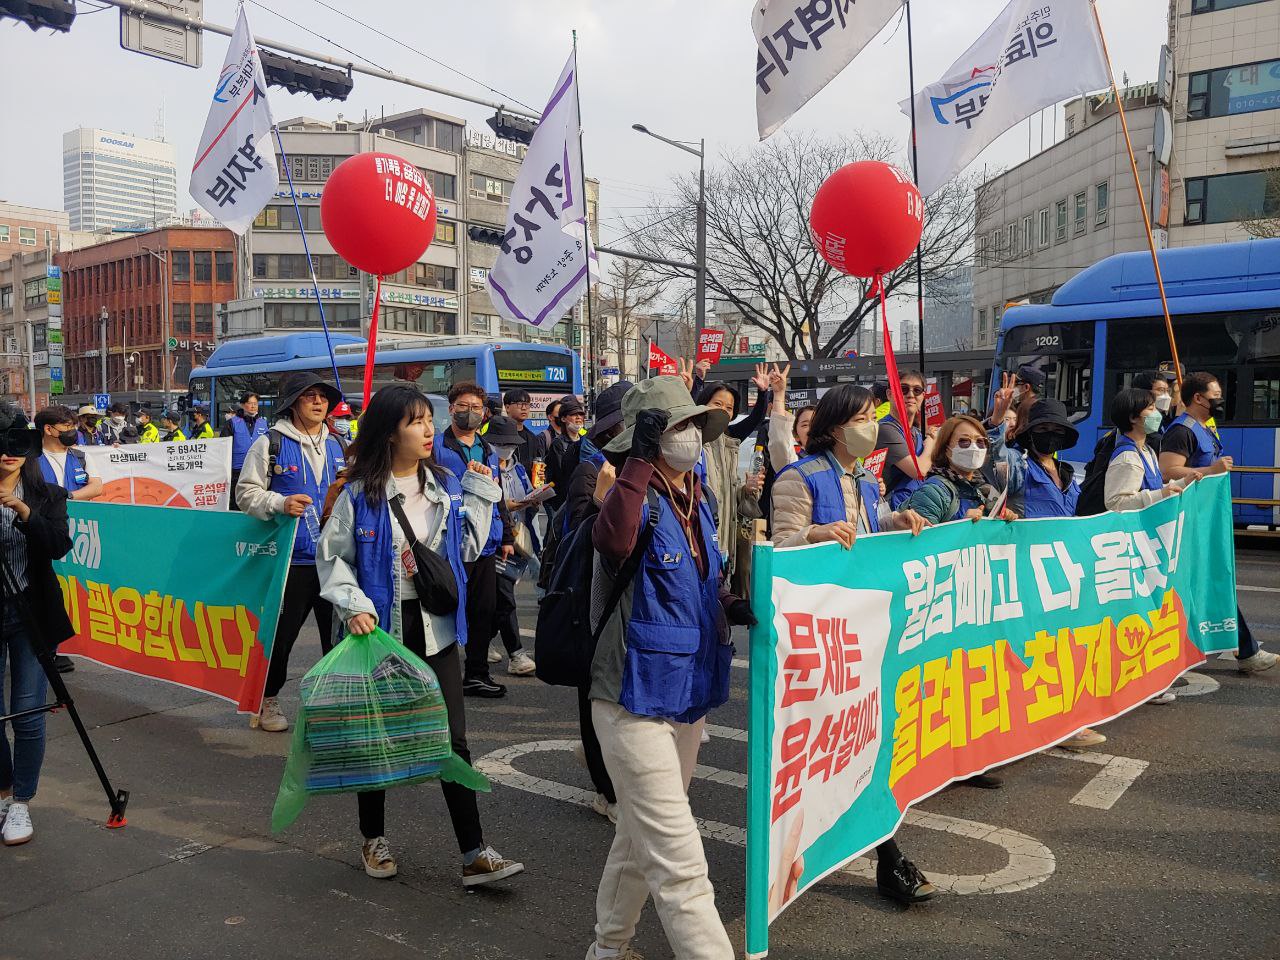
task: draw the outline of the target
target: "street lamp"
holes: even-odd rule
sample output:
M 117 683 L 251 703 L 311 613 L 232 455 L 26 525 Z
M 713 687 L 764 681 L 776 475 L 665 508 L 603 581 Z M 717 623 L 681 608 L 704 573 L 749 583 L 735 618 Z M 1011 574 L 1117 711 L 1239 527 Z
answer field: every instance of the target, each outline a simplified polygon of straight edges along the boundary
M 697 148 L 692 146 L 692 141 L 680 141 L 668 138 L 652 131 L 642 124 L 633 124 L 632 129 L 661 141 L 695 156 L 699 157 L 699 188 L 696 215 L 695 292 L 695 322 L 697 335 L 694 342 L 698 343 L 705 321 L 706 249 L 705 157 L 705 138 L 700 140 Z

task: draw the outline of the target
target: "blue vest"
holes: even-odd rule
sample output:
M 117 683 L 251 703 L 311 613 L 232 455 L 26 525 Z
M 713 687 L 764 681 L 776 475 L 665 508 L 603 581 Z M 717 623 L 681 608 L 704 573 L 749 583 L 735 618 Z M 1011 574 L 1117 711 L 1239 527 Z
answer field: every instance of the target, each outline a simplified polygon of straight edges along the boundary
M 789 465 L 779 472 L 779 477 L 788 471 L 795 470 L 801 474 L 811 495 L 813 504 L 811 522 L 816 525 L 850 520 L 846 513 L 845 502 L 841 480 L 843 469 L 828 452 L 807 457 Z M 874 533 L 879 532 L 878 522 L 879 484 L 873 480 L 859 479 L 858 483 L 867 517 L 868 529 Z
M 1161 490 L 1163 486 L 1162 474 L 1158 466 L 1152 463 L 1154 455 L 1150 459 L 1139 451 L 1134 441 L 1126 436 L 1120 436 L 1117 442 L 1110 460 L 1114 461 L 1119 454 L 1127 450 L 1133 451 L 1137 455 L 1144 468 L 1144 475 L 1141 490 Z M 1150 448 L 1146 448 L 1146 453 L 1151 454 Z
M 922 482 L 912 481 L 915 485 L 914 490 L 926 485 L 939 486 L 954 491 L 958 499 L 958 506 L 953 516 L 942 522 L 949 522 L 964 518 L 969 510 L 980 508 L 985 511 L 985 505 L 982 501 L 967 496 L 950 481 L 940 476 L 931 475 Z
M 391 624 L 396 581 L 401 561 L 394 551 L 391 512 L 383 491 L 378 491 L 376 503 L 371 506 L 363 490 L 353 495 L 350 487 L 344 487 L 340 495 L 351 498 L 353 510 L 353 534 L 355 542 L 355 570 L 358 586 L 375 607 L 379 623 L 385 627 Z M 466 604 L 466 575 L 462 558 L 463 522 L 461 484 L 451 475 L 435 478 L 448 495 L 446 529 L 444 539 L 446 555 L 457 582 L 459 605 L 455 615 L 457 643 L 464 647 L 467 641 Z
M 1222 445 L 1217 435 L 1198 421 L 1184 413 L 1174 419 L 1173 424 L 1182 424 L 1191 430 L 1197 441 L 1197 449 L 1185 465 L 1190 468 L 1199 469 L 1209 466 L 1222 456 Z
M 1073 479 L 1065 490 L 1061 489 L 1040 463 L 1029 455 L 1027 459 L 1027 471 L 1024 488 L 1024 518 L 1029 519 L 1051 517 L 1075 517 L 1080 491 L 1078 483 Z
M 900 474 L 896 482 L 891 486 L 887 485 L 886 490 L 892 510 L 897 510 L 908 500 L 912 492 L 919 487 L 921 481 L 908 475 Z M 924 445 L 923 433 L 913 427 L 910 432 L 910 437 L 917 458 L 923 453 Z M 893 425 L 906 437 L 906 433 L 894 416 L 890 415 L 883 418 L 881 422 L 887 422 Z M 886 463 L 884 469 L 886 474 L 891 464 Z
M 699 503 L 702 548 L 708 560 L 706 576 L 701 576 L 681 525 L 666 498 L 662 498 L 659 520 L 634 580 L 630 614 L 627 624 L 620 705 L 633 714 L 669 718 L 677 722 L 692 723 L 727 700 L 734 646 L 719 643 L 722 615 L 719 597 L 721 566 L 713 513 L 705 500 Z M 648 521 L 648 503 L 642 509 L 641 527 Z
M 452 473 L 459 483 L 467 470 L 467 463 L 459 453 L 444 443 L 444 433 L 436 433 L 433 448 L 433 457 L 436 463 Z M 481 554 L 483 558 L 494 554 L 502 542 L 504 532 L 499 505 L 501 501 L 494 504 L 492 522 L 489 537 Z M 490 447 L 489 454 L 485 462 L 492 472 L 496 482 L 500 483 L 501 471 L 499 457 Z
M 65 472 L 63 481 L 61 485 L 69 494 L 81 489 L 87 485 L 88 477 L 85 463 L 73 451 L 68 450 L 65 463 Z M 46 483 L 56 486 L 59 484 L 52 465 L 47 456 L 42 453 L 40 457 L 41 474 Z
M 329 488 L 339 471 L 345 467 L 345 459 L 340 443 L 333 437 L 326 438 L 324 470 L 322 476 L 316 476 L 298 441 L 286 435 L 277 433 L 280 438 L 280 449 L 269 479 L 269 489 L 286 497 L 298 494 L 305 494 L 310 497 L 318 520 Z M 298 522 L 291 560 L 293 564 L 314 565 L 316 546 L 306 522 Z
M 232 470 L 241 470 L 246 455 L 256 438 L 266 434 L 269 428 L 264 417 L 259 416 L 255 420 L 251 429 L 243 417 L 236 415 L 231 418 L 232 444 Z

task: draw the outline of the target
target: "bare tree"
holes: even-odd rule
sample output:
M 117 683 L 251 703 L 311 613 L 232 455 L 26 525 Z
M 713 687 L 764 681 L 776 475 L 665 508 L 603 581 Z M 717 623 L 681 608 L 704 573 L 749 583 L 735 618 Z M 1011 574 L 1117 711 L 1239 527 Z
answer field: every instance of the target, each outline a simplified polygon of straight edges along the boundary
M 809 236 L 808 219 L 813 196 L 827 176 L 842 165 L 864 159 L 891 161 L 899 149 L 890 139 L 865 137 L 827 139 L 803 135 L 773 138 L 744 154 L 729 156 L 707 173 L 707 287 L 710 295 L 729 302 L 742 314 L 745 324 L 765 332 L 793 359 L 840 355 L 866 318 L 878 309 L 878 298 L 872 298 L 872 281 L 848 277 L 833 270 L 819 255 Z M 926 201 L 922 255 L 926 282 L 971 259 L 974 227 L 977 219 L 973 177 L 955 180 Z M 675 261 L 694 262 L 697 179 L 684 176 L 673 181 L 673 195 L 662 209 L 654 208 L 635 229 L 634 243 L 640 252 Z M 914 293 L 914 260 L 885 277 L 886 295 Z M 676 287 L 691 283 L 686 271 L 656 265 L 653 272 Z
M 640 354 L 637 342 L 640 334 L 639 325 L 641 318 L 663 299 L 665 284 L 654 276 L 648 265 L 642 262 L 613 256 L 608 269 L 608 278 L 596 288 L 593 314 L 596 323 L 598 339 L 593 339 L 598 357 L 608 350 L 615 355 L 623 378 L 631 377 L 629 356 Z
M 1280 168 L 1273 168 L 1265 171 L 1264 204 L 1260 214 L 1252 217 L 1242 217 L 1242 227 L 1251 237 L 1263 239 L 1280 237 Z

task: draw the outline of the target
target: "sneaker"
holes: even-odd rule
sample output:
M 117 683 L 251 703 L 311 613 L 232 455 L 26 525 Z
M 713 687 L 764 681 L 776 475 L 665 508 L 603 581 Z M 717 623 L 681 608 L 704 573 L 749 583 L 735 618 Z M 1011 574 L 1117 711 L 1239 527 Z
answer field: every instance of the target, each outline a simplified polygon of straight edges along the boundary
M 938 891 L 912 862 L 905 858 L 901 858 L 895 863 L 887 863 L 882 859 L 877 866 L 877 889 L 882 895 L 908 905 L 922 902 L 932 899 Z
M 288 730 L 289 722 L 280 709 L 278 698 L 274 697 L 269 697 L 264 699 L 258 715 L 258 727 L 262 730 L 269 732 L 283 732 Z
M 1153 705 L 1165 705 L 1175 702 L 1177 698 L 1176 694 L 1171 690 L 1168 690 L 1156 696 L 1149 699 L 1147 703 Z
M 711 742 L 711 737 L 709 733 L 704 726 L 700 738 L 700 743 L 704 745 Z
M 74 661 L 68 656 L 58 654 L 55 658 L 55 666 L 58 672 L 64 674 L 74 672 L 76 668 Z
M 629 944 L 617 951 L 603 954 L 598 951 L 597 944 L 593 942 L 587 952 L 585 960 L 644 960 L 643 956 L 632 948 Z
M 964 785 L 982 789 L 997 789 L 1001 788 L 1003 784 L 1003 780 L 1000 776 L 989 773 L 983 773 L 968 778 L 960 782 Z
M 34 832 L 29 810 L 28 804 L 14 801 L 9 804 L 2 831 L 3 843 L 7 846 L 14 846 L 26 843 L 32 839 Z
M 522 651 L 519 651 L 511 657 L 508 666 L 508 674 L 515 676 L 528 676 L 534 674 L 536 669 L 535 661 L 527 654 Z
M 1280 660 L 1280 656 L 1260 649 L 1257 653 L 1247 658 L 1237 658 L 1237 669 L 1244 674 L 1252 674 L 1264 671 L 1274 666 Z
M 493 664 L 501 662 L 502 658 L 502 652 L 492 643 L 488 649 L 487 658 L 488 663 Z
M 609 802 L 604 794 L 597 793 L 594 797 L 591 803 L 591 809 L 600 816 L 605 817 L 613 824 L 617 825 L 617 804 Z
M 491 847 L 486 847 L 472 863 L 463 867 L 462 880 L 464 888 L 498 881 L 511 877 L 524 871 L 523 863 L 505 859 Z
M 381 836 L 364 842 L 362 850 L 362 858 L 365 872 L 369 877 L 377 879 L 386 879 L 396 876 L 398 868 L 385 838 Z
M 1108 741 L 1105 736 L 1087 727 L 1078 733 L 1060 742 L 1056 746 L 1072 749 L 1077 749 L 1097 746 Z
M 469 696 L 494 699 L 505 696 L 506 687 L 493 681 L 490 677 L 472 677 L 464 680 L 463 687 L 464 695 Z

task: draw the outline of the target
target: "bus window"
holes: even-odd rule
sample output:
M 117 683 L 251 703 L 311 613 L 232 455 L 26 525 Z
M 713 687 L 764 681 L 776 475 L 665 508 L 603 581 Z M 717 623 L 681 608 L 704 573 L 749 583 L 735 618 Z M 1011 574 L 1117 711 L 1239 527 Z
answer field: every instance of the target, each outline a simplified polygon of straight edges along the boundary
M 219 374 L 216 379 L 215 409 L 211 413 L 211 422 L 220 427 L 223 418 L 239 409 L 240 398 L 247 393 L 255 393 L 259 395 L 260 403 L 260 415 L 266 415 L 269 421 L 274 418 L 272 412 L 278 393 L 279 382 L 282 375 L 279 371 L 249 374 Z
M 1280 421 L 1280 365 L 1271 367 L 1255 367 L 1252 372 L 1252 421 Z
M 527 390 L 562 395 L 572 392 L 574 383 L 572 359 L 570 355 L 544 351 L 512 349 L 504 349 L 494 352 L 493 358 L 497 369 L 497 376 L 500 389 L 522 388 Z
M 460 382 L 477 380 L 477 368 L 474 357 L 430 361 L 408 361 L 392 364 L 380 363 L 374 369 L 373 392 L 384 386 L 397 383 L 407 383 L 415 385 L 424 393 L 446 395 L 453 384 Z M 355 368 L 356 375 L 362 376 L 361 368 Z
M 1002 371 L 1015 372 L 1023 365 L 1032 365 L 1046 374 L 1045 396 L 1062 400 L 1072 421 L 1087 419 L 1091 409 L 1091 399 L 1095 326 L 1091 321 L 1065 324 L 1037 324 L 1011 328 L 1004 333 L 997 361 Z

